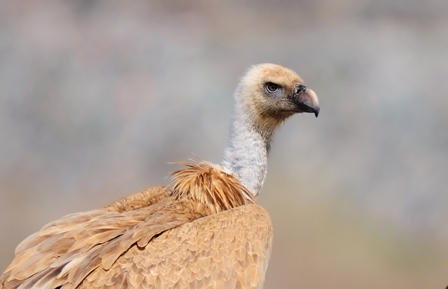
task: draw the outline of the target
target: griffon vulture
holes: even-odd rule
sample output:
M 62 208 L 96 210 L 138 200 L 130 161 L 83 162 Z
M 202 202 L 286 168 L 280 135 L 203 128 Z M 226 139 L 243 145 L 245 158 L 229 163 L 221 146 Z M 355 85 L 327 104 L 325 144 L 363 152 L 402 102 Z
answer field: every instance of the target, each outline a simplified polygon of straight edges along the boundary
M 254 201 L 261 189 L 266 176 L 268 152 L 275 129 L 286 119 L 296 113 L 310 112 L 318 116 L 319 106 L 316 94 L 304 85 L 302 79 L 292 70 L 273 64 L 262 64 L 251 67 L 242 78 L 235 92 L 235 106 L 230 137 L 221 166 L 200 161 L 180 164 L 185 167 L 173 173 L 171 189 L 163 186 L 156 186 L 128 196 L 100 209 L 68 215 L 46 225 L 41 230 L 22 241 L 16 249 L 14 259 L 0 278 L 0 288 L 215 288 L 262 288 L 272 243 L 272 226 L 268 213 Z

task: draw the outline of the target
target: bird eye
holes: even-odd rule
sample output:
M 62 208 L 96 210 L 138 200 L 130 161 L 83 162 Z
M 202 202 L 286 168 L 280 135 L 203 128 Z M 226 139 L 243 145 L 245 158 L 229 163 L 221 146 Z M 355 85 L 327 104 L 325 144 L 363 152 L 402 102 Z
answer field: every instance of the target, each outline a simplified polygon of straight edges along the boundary
M 266 83 L 265 88 L 266 92 L 269 93 L 273 93 L 277 91 L 280 87 L 280 86 L 274 83 L 268 82 L 270 83 Z

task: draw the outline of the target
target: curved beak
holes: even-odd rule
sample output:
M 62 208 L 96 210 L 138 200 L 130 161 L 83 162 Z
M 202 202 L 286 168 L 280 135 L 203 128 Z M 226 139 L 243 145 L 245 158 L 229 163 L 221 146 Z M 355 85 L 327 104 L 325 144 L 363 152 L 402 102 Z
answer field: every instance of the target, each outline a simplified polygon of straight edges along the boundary
M 306 101 L 305 105 L 312 111 L 310 112 L 314 112 L 316 118 L 317 117 L 318 117 L 320 111 L 320 107 L 317 95 L 316 94 L 313 90 L 309 89 L 306 89 L 305 94 L 307 95 L 308 101 Z
M 293 100 L 296 105 L 297 105 L 301 112 L 305 112 L 314 113 L 316 117 L 318 117 L 320 109 L 318 98 L 315 92 L 312 90 L 301 84 L 300 84 L 296 86 L 294 95 L 293 96 Z

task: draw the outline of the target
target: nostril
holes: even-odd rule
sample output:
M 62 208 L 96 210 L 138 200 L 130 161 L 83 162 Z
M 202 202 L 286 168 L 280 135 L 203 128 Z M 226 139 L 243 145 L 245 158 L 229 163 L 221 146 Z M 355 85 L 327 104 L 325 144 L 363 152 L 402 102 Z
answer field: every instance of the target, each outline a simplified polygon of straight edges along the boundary
M 305 85 L 301 84 L 296 84 L 295 89 L 295 93 L 298 94 L 299 94 L 305 91 L 308 88 Z

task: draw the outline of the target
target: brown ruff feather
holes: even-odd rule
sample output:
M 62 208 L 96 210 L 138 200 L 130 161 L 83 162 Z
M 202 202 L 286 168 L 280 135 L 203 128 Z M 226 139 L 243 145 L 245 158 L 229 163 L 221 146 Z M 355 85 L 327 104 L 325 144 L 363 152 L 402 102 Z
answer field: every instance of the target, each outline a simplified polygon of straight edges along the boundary
M 204 162 L 178 162 L 176 163 L 188 167 L 177 171 L 172 174 L 172 178 L 174 183 L 173 194 L 177 199 L 187 198 L 197 202 L 202 203 L 210 208 L 215 213 L 216 213 L 243 205 L 255 203 L 255 199 L 248 189 L 244 187 L 232 173 L 226 171 L 224 168 Z

